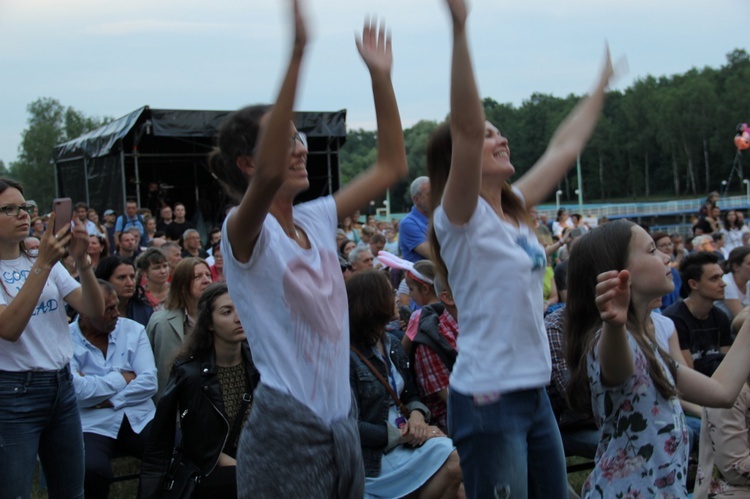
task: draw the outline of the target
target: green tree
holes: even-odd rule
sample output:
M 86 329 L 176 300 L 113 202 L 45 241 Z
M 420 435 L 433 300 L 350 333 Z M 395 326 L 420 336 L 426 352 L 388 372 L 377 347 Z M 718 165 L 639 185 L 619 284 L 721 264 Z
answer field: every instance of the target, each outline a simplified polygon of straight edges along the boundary
M 18 159 L 10 165 L 14 176 L 23 183 L 26 197 L 35 199 L 40 206 L 50 206 L 55 194 L 53 155 L 53 148 L 57 145 L 98 127 L 112 119 L 106 118 L 91 118 L 70 107 L 66 108 L 56 99 L 45 97 L 36 100 L 27 106 L 28 118 L 27 127 L 22 133 L 22 141 L 20 146 Z
M 5 177 L 10 176 L 10 172 L 8 168 L 7 168 L 5 164 L 1 159 L 0 161 L 0 176 L 1 176 Z

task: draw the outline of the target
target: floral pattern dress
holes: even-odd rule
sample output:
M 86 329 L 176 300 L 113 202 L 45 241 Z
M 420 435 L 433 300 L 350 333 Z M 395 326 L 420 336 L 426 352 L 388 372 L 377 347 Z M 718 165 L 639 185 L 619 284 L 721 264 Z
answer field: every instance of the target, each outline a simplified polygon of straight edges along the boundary
M 598 335 L 591 353 L 587 357 L 588 376 L 591 393 L 593 414 L 601 432 L 600 439 L 595 458 L 595 467 L 585 483 L 582 492 L 583 498 L 687 498 L 686 479 L 689 449 L 688 435 L 683 412 L 677 397 L 666 399 L 657 390 L 648 372 L 647 359 L 630 333 L 628 338 L 634 361 L 634 373 L 626 382 L 618 386 L 604 386 L 601 382 L 601 368 L 598 356 Z M 670 382 L 675 383 L 667 367 L 657 352 L 657 359 Z

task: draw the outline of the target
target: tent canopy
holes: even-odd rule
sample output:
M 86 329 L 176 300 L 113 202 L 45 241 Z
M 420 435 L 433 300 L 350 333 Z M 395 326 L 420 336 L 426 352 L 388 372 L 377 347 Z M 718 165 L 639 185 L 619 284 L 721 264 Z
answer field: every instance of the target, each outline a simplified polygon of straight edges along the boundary
M 229 200 L 208 168 L 207 155 L 211 151 L 218 128 L 231 111 L 209 111 L 154 109 L 144 106 L 99 128 L 55 147 L 53 152 L 57 192 L 59 197 L 71 197 L 75 202 L 84 201 L 100 213 L 110 208 L 122 214 L 126 198 L 134 198 L 141 207 L 147 207 L 157 216 L 161 205 L 179 202 L 185 204 L 189 218 L 203 232 L 220 223 Z M 308 171 L 311 188 L 296 199 L 302 201 L 333 193 L 338 189 L 340 176 L 338 152 L 346 139 L 346 110 L 331 112 L 300 112 L 295 115 L 296 127 L 308 136 Z

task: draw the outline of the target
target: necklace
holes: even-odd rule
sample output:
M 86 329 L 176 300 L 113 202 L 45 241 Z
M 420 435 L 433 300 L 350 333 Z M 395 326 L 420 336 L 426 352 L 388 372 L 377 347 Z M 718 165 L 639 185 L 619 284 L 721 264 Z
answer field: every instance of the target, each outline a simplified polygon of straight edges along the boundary
M 298 239 L 300 238 L 300 234 L 298 229 L 294 226 L 290 229 L 286 228 L 284 229 L 288 236 L 294 238 Z

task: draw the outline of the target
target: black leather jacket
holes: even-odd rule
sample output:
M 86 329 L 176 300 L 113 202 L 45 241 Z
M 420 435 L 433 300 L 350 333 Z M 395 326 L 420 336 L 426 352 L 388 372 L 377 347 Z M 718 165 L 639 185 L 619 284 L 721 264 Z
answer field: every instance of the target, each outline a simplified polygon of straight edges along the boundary
M 388 418 L 389 407 L 393 399 L 386 389 L 367 366 L 355 353 L 350 352 L 350 382 L 359 410 L 358 423 L 366 477 L 374 477 L 380 474 L 382 454 L 397 446 L 401 431 L 386 422 Z M 399 397 L 409 411 L 419 410 L 425 414 L 425 419 L 429 419 L 429 409 L 419 401 L 418 391 L 410 369 L 407 357 L 400 343 L 392 337 L 388 336 L 390 357 L 394 366 L 404 379 L 404 388 Z M 385 379 L 389 379 L 385 364 L 375 353 L 374 348 L 367 349 L 359 348 L 360 352 L 377 368 Z
M 149 439 L 142 461 L 139 498 L 161 497 L 175 444 L 176 416 L 179 410 L 180 425 L 182 432 L 181 448 L 184 461 L 192 464 L 205 477 L 215 468 L 231 429 L 232 422 L 228 421 L 225 413 L 213 350 L 209 356 L 193 357 L 174 363 L 167 386 L 158 404 Z M 259 380 L 259 375 L 252 361 L 249 346 L 243 341 L 242 354 L 250 390 L 254 390 Z

